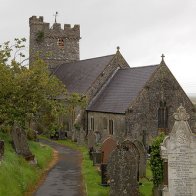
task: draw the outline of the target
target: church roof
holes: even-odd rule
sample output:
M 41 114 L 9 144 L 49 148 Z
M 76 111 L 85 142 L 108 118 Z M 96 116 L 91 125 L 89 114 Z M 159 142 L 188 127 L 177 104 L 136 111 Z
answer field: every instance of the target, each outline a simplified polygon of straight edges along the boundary
M 137 67 L 133 68 L 119 69 L 117 72 L 110 81 L 108 85 L 98 94 L 94 101 L 88 106 L 87 110 L 90 111 L 104 112 L 117 113 L 123 113 L 127 110 L 129 105 L 138 95 L 155 70 L 156 70 L 159 65 L 152 65 L 154 66 Z
M 73 92 L 80 93 L 84 93 L 89 89 L 91 85 L 102 72 L 112 59 L 115 55 L 109 55 L 107 56 L 100 57 L 84 60 L 82 60 L 70 63 L 66 63 L 61 65 L 56 68 L 53 72 L 65 85 L 68 91 L 68 92 L 73 93 Z

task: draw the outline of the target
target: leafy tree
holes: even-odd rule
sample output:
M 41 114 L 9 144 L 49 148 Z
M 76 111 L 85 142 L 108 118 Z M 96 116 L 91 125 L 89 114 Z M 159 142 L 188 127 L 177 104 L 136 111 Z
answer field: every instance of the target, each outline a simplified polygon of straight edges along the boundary
M 16 121 L 24 128 L 28 126 L 28 122 L 34 119 L 38 119 L 40 115 L 47 111 L 47 112 L 55 114 L 65 112 L 65 108 L 63 102 L 56 99 L 60 96 L 65 98 L 67 95 L 65 86 L 53 75 L 51 75 L 49 71 L 47 66 L 41 59 L 37 58 L 31 68 L 29 69 L 20 63 L 16 61 L 17 54 L 23 58 L 25 57 L 20 51 L 24 46 L 25 39 L 15 39 L 15 44 L 11 45 L 10 46 L 10 42 L 5 42 L 4 45 L 0 46 L 0 112 L 0 121 L 5 125 L 13 125 L 14 121 Z M 9 59 L 13 56 L 12 60 Z
M 6 42 L 2 45 L 0 45 L 0 123 L 7 126 L 7 125 L 12 126 L 15 121 L 24 128 L 30 128 L 32 120 L 36 122 L 46 130 L 57 130 L 62 128 L 62 118 L 66 116 L 71 119 L 73 124 L 75 119 L 75 115 L 79 108 L 84 108 L 86 105 L 86 98 L 83 96 L 76 93 L 68 95 L 65 87 L 62 82 L 49 72 L 48 67 L 39 57 L 39 54 L 33 63 L 30 68 L 22 65 L 25 60 L 25 56 L 22 52 L 25 46 L 25 37 L 20 39 L 15 39 L 13 44 Z

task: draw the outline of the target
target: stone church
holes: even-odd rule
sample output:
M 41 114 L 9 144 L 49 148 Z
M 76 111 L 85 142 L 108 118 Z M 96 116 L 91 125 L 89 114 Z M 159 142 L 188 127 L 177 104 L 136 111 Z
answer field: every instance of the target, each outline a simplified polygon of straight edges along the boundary
M 47 62 L 48 66 L 52 73 L 56 75 L 65 85 L 69 93 L 78 93 L 87 97 L 88 103 L 85 110 L 78 114 L 83 116 L 80 121 L 81 125 L 87 137 L 89 132 L 95 132 L 98 141 L 102 141 L 110 134 L 120 142 L 125 138 L 138 139 L 147 149 L 153 137 L 157 135 L 159 131 L 170 132 L 174 122 L 172 115 L 181 104 L 184 106 L 191 117 L 189 122 L 192 130 L 195 131 L 195 110 L 192 103 L 169 69 L 164 61 L 164 56 L 162 55 L 161 62 L 156 65 L 137 67 L 130 67 L 120 52 L 118 46 L 116 53 L 111 55 L 98 57 L 84 60 L 80 60 L 79 40 L 81 39 L 80 34 L 80 26 L 75 24 L 72 28 L 69 24 L 65 24 L 63 30 L 60 24 L 55 22 L 51 27 L 49 23 L 44 22 L 43 17 L 32 16 L 29 20 L 30 30 L 30 53 L 29 58 L 31 64 L 36 53 L 39 52 L 41 57 Z M 70 124 L 63 129 L 69 132 L 73 132 L 73 124 Z

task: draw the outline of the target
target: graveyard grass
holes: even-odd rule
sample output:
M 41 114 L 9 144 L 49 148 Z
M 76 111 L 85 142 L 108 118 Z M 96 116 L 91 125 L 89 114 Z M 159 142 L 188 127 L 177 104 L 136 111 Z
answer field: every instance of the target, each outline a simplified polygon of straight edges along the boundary
M 152 172 L 150 166 L 149 161 L 147 161 L 146 176 L 145 178 L 140 179 L 140 183 L 143 183 L 139 186 L 140 196 L 152 196 L 152 190 L 153 186 L 152 177 Z
M 92 160 L 89 159 L 89 156 L 87 148 L 83 146 L 79 146 L 75 143 L 71 141 L 67 140 L 58 140 L 57 143 L 62 144 L 76 150 L 78 150 L 82 153 L 83 157 L 82 166 L 82 171 L 84 178 L 84 185 L 88 196 L 108 196 L 109 194 L 109 187 L 104 187 L 100 185 L 101 183 L 101 177 L 97 168 L 93 166 Z
M 52 157 L 52 149 L 46 146 L 44 147 L 40 146 L 40 144 L 35 142 L 29 142 L 30 149 L 32 152 L 36 157 L 38 164 L 37 166 L 32 166 L 27 163 L 24 159 L 16 154 L 10 143 L 11 139 L 10 138 L 7 134 L 0 133 L 0 138 L 4 140 L 5 142 L 5 152 L 3 160 L 1 163 L 0 168 L 0 195 L 13 196 L 20 196 L 24 195 L 25 192 L 38 181 L 44 169 L 48 164 L 49 161 Z
M 89 156 L 87 148 L 82 146 L 79 146 L 75 143 L 69 140 L 57 140 L 56 142 L 60 144 L 62 144 L 76 150 L 81 150 L 79 151 L 83 154 L 82 171 L 84 178 L 84 184 L 88 196 L 108 196 L 109 194 L 109 187 L 104 187 L 100 186 L 101 181 L 101 177 L 97 168 L 93 166 L 92 162 L 89 158 Z M 140 182 L 142 182 L 142 186 L 141 184 L 139 190 L 140 192 L 140 196 L 152 196 L 152 190 L 153 186 L 152 179 L 152 174 L 150 166 L 148 161 L 147 165 L 146 176 L 146 178 L 145 178 L 140 179 Z

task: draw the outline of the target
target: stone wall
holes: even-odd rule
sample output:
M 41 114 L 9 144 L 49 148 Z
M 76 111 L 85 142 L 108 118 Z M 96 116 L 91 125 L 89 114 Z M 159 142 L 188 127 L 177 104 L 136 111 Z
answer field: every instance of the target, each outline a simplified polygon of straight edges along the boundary
M 30 65 L 32 65 L 33 60 L 36 54 L 39 52 L 39 55 L 49 65 L 49 68 L 53 68 L 56 66 L 66 62 L 70 62 L 75 61 L 80 59 L 79 50 L 80 31 L 80 27 L 79 25 L 75 25 L 71 28 L 72 27 L 68 24 L 64 24 L 64 29 L 61 29 L 61 25 L 58 23 L 54 23 L 52 27 L 50 27 L 50 24 L 45 22 L 44 21 L 42 16 L 37 18 L 36 16 L 32 16 L 29 20 L 30 30 L 30 43 L 29 50 L 30 48 L 29 57 Z M 58 40 L 58 39 L 63 40 L 64 44 L 64 46 L 60 46 L 57 44 Z
M 114 124 L 114 133 L 113 131 L 114 139 L 115 137 L 118 141 L 122 141 L 124 137 L 125 127 L 125 115 L 123 114 L 102 113 L 99 112 L 88 112 L 88 130 L 90 130 L 91 129 L 90 124 L 90 120 L 92 116 L 94 119 L 94 132 L 100 133 L 100 142 L 103 142 L 109 135 L 109 120 L 113 120 Z M 107 123 L 107 127 L 106 125 Z
M 195 111 L 193 105 L 185 93 L 163 61 L 157 70 L 151 78 L 147 83 L 134 102 L 130 106 L 126 113 L 126 117 L 127 127 L 126 126 L 127 135 L 140 141 L 143 142 L 145 136 L 146 138 L 146 143 L 149 144 L 152 138 L 158 134 L 158 109 L 160 105 L 160 101 L 163 99 L 165 100 L 168 108 L 168 132 L 170 132 L 172 127 L 174 123 L 172 116 L 173 114 L 181 103 L 187 110 L 191 117 L 189 121 L 192 130 L 195 132 Z

